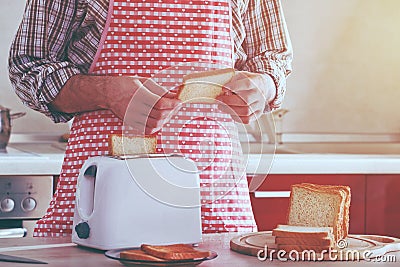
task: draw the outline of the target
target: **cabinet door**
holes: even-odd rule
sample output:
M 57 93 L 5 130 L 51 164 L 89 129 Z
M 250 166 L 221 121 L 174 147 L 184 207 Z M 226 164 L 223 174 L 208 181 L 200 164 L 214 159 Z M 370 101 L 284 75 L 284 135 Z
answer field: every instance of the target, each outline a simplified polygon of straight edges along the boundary
M 388 235 L 389 236 L 400 237 L 400 174 L 395 175 L 368 175 L 367 178 L 366 207 L 366 233 L 369 234 Z
M 308 175 L 304 174 L 299 175 L 291 174 L 277 175 L 272 174 L 267 176 L 258 188 L 250 194 L 255 218 L 258 226 L 258 231 L 271 230 L 278 224 L 286 224 L 286 220 L 289 204 L 290 189 L 292 184 L 305 182 L 317 184 L 338 185 L 346 185 L 350 186 L 352 196 L 350 210 L 350 227 L 349 232 L 352 234 L 360 234 L 365 233 L 365 175 L 325 174 L 312 174 Z M 253 177 L 249 177 L 250 184 Z

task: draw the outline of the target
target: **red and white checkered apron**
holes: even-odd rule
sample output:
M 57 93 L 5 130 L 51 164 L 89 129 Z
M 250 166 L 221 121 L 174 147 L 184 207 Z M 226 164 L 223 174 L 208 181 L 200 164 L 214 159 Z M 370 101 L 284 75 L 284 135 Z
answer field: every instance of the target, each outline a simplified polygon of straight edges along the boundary
M 96 57 L 90 69 L 90 73 L 102 75 L 134 75 L 150 77 L 160 84 L 172 90 L 180 83 L 183 75 L 192 71 L 207 70 L 223 66 L 232 66 L 232 45 L 230 36 L 231 20 L 229 0 L 215 1 L 163 0 L 111 0 L 107 22 Z M 219 111 L 216 104 L 184 104 L 177 113 L 172 116 L 158 136 L 157 152 L 162 153 L 182 153 L 196 162 L 200 172 L 202 211 L 202 227 L 204 233 L 235 231 L 255 231 L 256 227 L 252 211 L 239 140 L 235 124 L 230 116 Z M 124 123 L 108 111 L 103 110 L 81 114 L 74 119 L 63 165 L 56 192 L 44 217 L 38 221 L 34 236 L 63 236 L 71 234 L 77 178 L 82 165 L 88 157 L 104 155 L 108 153 L 108 134 L 123 133 Z

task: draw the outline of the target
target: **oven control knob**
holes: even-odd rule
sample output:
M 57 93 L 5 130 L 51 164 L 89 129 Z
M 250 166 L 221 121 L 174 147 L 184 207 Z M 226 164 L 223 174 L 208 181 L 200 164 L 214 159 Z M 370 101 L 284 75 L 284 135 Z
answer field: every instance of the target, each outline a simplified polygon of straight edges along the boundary
M 2 200 L 0 206 L 2 212 L 10 212 L 14 209 L 15 203 L 13 199 L 9 198 L 6 198 Z
M 24 211 L 28 212 L 32 211 L 36 208 L 36 204 L 37 204 L 35 199 L 31 197 L 29 197 L 25 198 L 22 202 L 22 207 Z

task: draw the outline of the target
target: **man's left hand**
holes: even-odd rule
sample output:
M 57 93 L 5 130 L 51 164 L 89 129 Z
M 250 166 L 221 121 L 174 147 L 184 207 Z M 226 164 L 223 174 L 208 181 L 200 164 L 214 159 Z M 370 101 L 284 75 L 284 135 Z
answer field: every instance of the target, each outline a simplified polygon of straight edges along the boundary
M 242 71 L 236 71 L 234 77 L 229 82 L 224 85 L 224 93 L 216 98 L 219 103 L 220 109 L 230 114 L 235 121 L 248 124 L 258 119 L 264 111 L 267 104 L 275 97 L 276 89 L 274 82 L 271 77 L 267 74 L 254 73 Z

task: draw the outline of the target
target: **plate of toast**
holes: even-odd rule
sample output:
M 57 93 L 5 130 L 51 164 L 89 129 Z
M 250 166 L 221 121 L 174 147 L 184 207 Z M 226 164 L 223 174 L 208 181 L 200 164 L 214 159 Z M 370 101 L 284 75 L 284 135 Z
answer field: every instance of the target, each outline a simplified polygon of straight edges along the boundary
M 213 259 L 217 257 L 217 253 L 213 251 L 203 250 L 195 248 L 191 245 L 183 244 L 159 245 L 153 245 L 143 244 L 139 247 L 110 250 L 105 252 L 106 257 L 119 261 L 126 266 L 135 266 L 139 265 L 144 266 L 194 266 L 200 264 L 205 261 Z

